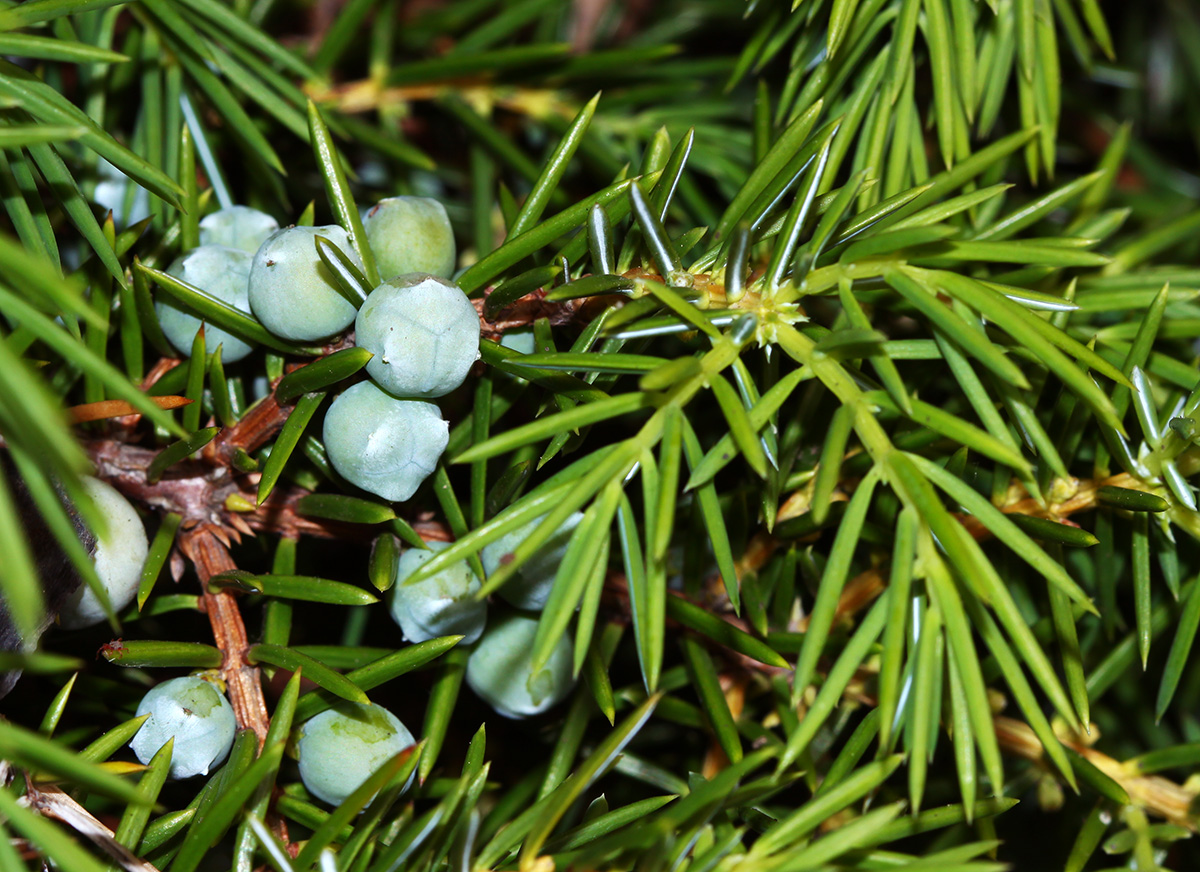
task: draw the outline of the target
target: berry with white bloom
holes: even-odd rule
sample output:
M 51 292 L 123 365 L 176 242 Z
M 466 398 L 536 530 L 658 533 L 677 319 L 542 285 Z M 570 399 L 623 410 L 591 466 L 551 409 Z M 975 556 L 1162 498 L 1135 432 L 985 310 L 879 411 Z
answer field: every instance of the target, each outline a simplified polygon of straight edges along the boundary
M 224 695 L 211 683 L 194 675 L 162 682 L 147 693 L 138 706 L 137 715 L 150 715 L 129 744 L 141 763 L 148 764 L 160 748 L 170 739 L 174 739 L 170 769 L 170 777 L 180 779 L 206 774 L 225 759 L 231 749 L 236 731 L 236 721 L 232 707 Z
M 329 459 L 339 474 L 358 487 L 391 501 L 406 501 L 434 469 L 448 443 L 449 429 L 437 405 L 417 400 L 400 400 L 386 393 L 369 381 L 363 381 L 345 390 L 332 403 L 325 417 L 323 439 Z
M 220 245 L 204 245 L 177 259 L 168 270 L 169 274 L 202 290 L 226 304 L 247 314 L 251 314 L 248 287 L 252 256 L 241 250 Z M 155 305 L 159 323 L 168 340 L 184 356 L 190 355 L 193 340 L 201 324 L 200 319 L 176 306 L 171 299 L 160 298 Z M 222 349 L 221 359 L 224 364 L 244 359 L 254 347 L 244 340 L 212 325 L 206 325 L 205 346 L 210 351 L 220 345 Z
M 375 355 L 367 365 L 367 373 L 383 388 L 396 396 L 430 398 L 445 395 L 462 384 L 471 366 L 479 356 L 480 321 L 476 310 L 458 286 L 430 275 L 412 274 L 393 278 L 374 289 L 358 312 L 355 323 L 357 345 L 371 351 Z
M 554 534 L 540 547 L 498 591 L 500 595 L 515 607 L 528 610 L 539 610 L 544 607 L 550 595 L 559 565 L 564 558 L 572 533 L 583 518 L 583 512 L 575 512 L 567 518 Z M 540 524 L 545 516 L 540 516 L 482 549 L 481 558 L 486 573 L 489 577 L 512 559 L 512 554 Z
M 380 277 L 386 280 L 405 273 L 426 273 L 447 278 L 455 271 L 456 249 L 453 232 L 444 206 L 435 199 L 412 196 L 399 196 L 383 200 L 366 212 L 363 223 L 368 243 L 375 258 Z
M 532 670 L 533 645 L 537 630 L 538 618 L 524 613 L 512 612 L 492 619 L 468 660 L 466 679 L 471 688 L 500 714 L 508 718 L 519 719 L 542 713 L 562 700 L 575 684 L 572 675 L 573 645 L 568 635 L 563 635 L 551 653 L 544 667 L 536 672 Z
M 416 643 L 448 635 L 463 635 L 462 644 L 470 644 L 478 639 L 486 622 L 486 603 L 474 597 L 482 585 L 465 560 L 461 560 L 414 584 L 405 584 L 405 580 L 414 574 L 418 568 L 438 553 L 450 547 L 448 542 L 433 541 L 428 543 L 430 551 L 414 548 L 405 551 L 398 562 L 395 582 L 389 593 L 390 612 L 408 641 Z
M 96 478 L 83 478 L 84 488 L 106 520 L 105 536 L 96 540 L 94 555 L 96 573 L 104 587 L 114 611 L 120 611 L 132 601 L 139 587 L 144 564 L 147 558 L 149 543 L 142 520 L 128 500 L 110 485 Z M 76 629 L 102 623 L 107 617 L 98 598 L 86 584 L 81 584 L 66 602 L 59 614 L 59 624 L 66 629 Z
M 314 716 L 301 727 L 297 748 L 301 780 L 311 794 L 333 805 L 340 804 L 388 760 L 415 742 L 412 734 L 396 716 L 380 706 L 343 702 L 336 707 Z
M 535 350 L 535 339 L 532 328 L 518 328 L 506 331 L 501 337 L 500 345 L 523 354 L 533 354 Z
M 249 301 L 254 314 L 264 327 L 279 337 L 293 341 L 311 341 L 327 338 L 342 331 L 354 321 L 356 310 L 337 290 L 334 276 L 319 258 L 315 238 L 322 236 L 340 248 L 361 271 L 363 267 L 346 230 L 336 225 L 314 227 L 296 226 L 282 229 L 269 236 L 255 254 L 249 277 Z
M 104 210 L 112 212 L 114 223 L 118 228 L 132 225 L 142 220 L 151 214 L 148 190 L 135 183 L 119 169 L 102 157 L 97 162 L 97 180 L 92 198 Z M 129 193 L 132 187 L 134 192 L 131 203 Z M 126 213 L 126 203 L 130 203 L 130 208 Z
M 253 255 L 267 238 L 279 228 L 278 221 L 271 215 L 246 206 L 234 205 L 219 210 L 203 218 L 199 223 L 199 240 L 201 245 L 215 244 L 241 250 Z

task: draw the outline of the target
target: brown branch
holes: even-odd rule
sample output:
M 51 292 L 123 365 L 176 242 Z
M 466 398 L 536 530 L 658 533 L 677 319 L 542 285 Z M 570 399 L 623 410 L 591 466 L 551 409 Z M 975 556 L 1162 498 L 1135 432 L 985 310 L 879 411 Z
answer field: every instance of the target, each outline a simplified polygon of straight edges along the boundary
M 250 408 L 233 426 L 225 429 L 205 447 L 202 455 L 207 462 L 215 466 L 229 467 L 238 448 L 249 453 L 265 444 L 279 432 L 290 414 L 293 406 L 280 407 L 273 392 Z
M 49 819 L 57 820 L 75 832 L 86 838 L 114 859 L 127 872 L 159 872 L 155 866 L 139 858 L 128 848 L 116 840 L 115 833 L 66 793 L 54 785 L 38 785 L 26 774 L 26 794 L 18 800 L 21 805 Z
M 1147 776 L 1139 774 L 1134 766 L 1119 761 L 1089 746 L 1077 737 L 1059 735 L 1063 744 L 1075 751 L 1120 785 L 1127 793 L 1132 804 L 1193 831 L 1197 831 L 1197 821 L 1190 811 L 1200 792 L 1158 776 Z M 994 719 L 996 733 L 1001 749 L 1014 756 L 1021 757 L 1049 769 L 1049 765 L 1044 758 L 1044 749 L 1031 727 L 1020 721 L 997 714 Z
M 248 663 L 245 657 L 250 645 L 235 595 L 228 591 L 208 593 L 207 582 L 213 575 L 238 569 L 228 552 L 227 543 L 221 541 L 216 531 L 207 526 L 200 526 L 181 533 L 179 547 L 195 566 L 201 585 L 201 603 L 209 618 L 216 644 L 225 654 L 221 669 L 239 727 L 253 729 L 258 737 L 260 748 L 265 740 L 269 719 L 261 686 L 259 670 Z
M 1127 473 L 1120 473 L 1101 479 L 1072 479 L 1063 484 L 1070 495 L 1059 501 L 1046 504 L 1029 496 L 1017 480 L 1013 480 L 1006 503 L 996 507 L 1005 514 L 1025 514 L 1070 525 L 1069 516 L 1097 508 L 1097 493 L 1102 487 L 1113 486 L 1153 493 L 1159 491 Z M 837 613 L 839 618 L 851 616 L 867 606 L 885 590 L 881 573 L 885 563 L 862 572 L 849 581 L 838 604 Z M 744 556 L 737 565 L 739 579 L 745 572 L 759 572 L 783 542 L 770 534 L 761 531 L 751 541 Z M 806 487 L 791 494 L 782 504 L 776 524 L 802 516 L 811 510 L 811 490 Z M 956 512 L 956 516 L 976 541 L 984 541 L 992 537 L 991 531 L 975 516 Z M 834 495 L 835 502 L 847 500 L 856 482 L 847 480 Z M 820 529 L 800 541 L 816 540 L 824 531 Z M 796 629 L 803 630 L 808 622 L 805 618 Z
M 1162 777 L 1141 775 L 1135 767 L 1117 760 L 1092 747 L 1099 734 L 1093 723 L 1091 735 L 1059 734 L 1060 741 L 1090 762 L 1120 785 L 1130 797 L 1131 803 L 1151 813 L 1194 831 L 1200 828 L 1190 812 L 1200 792 Z M 1022 721 L 995 713 L 993 721 L 999 747 L 1005 754 L 1031 761 L 1049 773 L 1054 771 L 1053 764 L 1046 758 L 1043 746 L 1031 727 Z M 726 648 L 714 645 L 730 666 L 721 673 L 722 686 L 732 710 L 742 708 L 747 676 L 756 674 L 769 678 L 791 675 L 790 671 L 766 664 Z M 869 569 L 850 581 L 839 599 L 836 615 L 847 619 L 887 589 L 879 569 Z M 713 613 L 731 625 L 753 635 L 753 630 L 747 622 L 728 612 L 728 601 L 717 577 L 702 599 L 684 596 L 686 600 Z M 611 571 L 605 581 L 604 602 L 618 620 L 632 622 L 632 615 L 627 584 L 624 573 Z M 859 668 L 844 692 L 845 698 L 874 708 L 879 700 L 869 689 L 877 677 L 877 668 Z M 714 740 L 705 758 L 705 772 L 714 773 L 728 763 Z M 749 547 L 747 553 L 752 561 L 765 561 L 771 551 L 763 541 Z M 1097 484 L 1076 495 L 1084 506 L 1093 501 Z M 1102 482 L 1127 487 L 1136 482 L 1128 477 L 1114 476 Z M 830 665 L 823 662 L 819 667 L 824 672 Z M 806 703 L 801 703 L 800 717 Z

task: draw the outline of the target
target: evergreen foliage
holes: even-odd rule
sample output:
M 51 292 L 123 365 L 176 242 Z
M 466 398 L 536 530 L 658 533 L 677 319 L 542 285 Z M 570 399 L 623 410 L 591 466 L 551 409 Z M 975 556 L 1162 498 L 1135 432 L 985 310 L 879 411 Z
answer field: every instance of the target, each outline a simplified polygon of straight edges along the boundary
M 367 872 L 570 868 L 680 871 L 1193 869 L 1200 668 L 1189 658 L 1200 621 L 1200 516 L 1192 483 L 1200 472 L 1200 207 L 1200 10 L 1184 0 L 748 0 L 429 0 L 2 0 L 0 25 L 0 429 L 16 474 L 0 478 L 0 590 L 17 631 L 35 638 L 61 594 L 43 590 L 37 560 L 54 539 L 88 585 L 98 584 L 61 491 L 92 530 L 103 525 L 80 480 L 93 471 L 137 505 L 153 538 L 136 602 L 97 628 L 46 631 L 39 649 L 0 655 L 25 676 L 0 705 L 0 869 L 254 870 Z M 167 270 L 201 241 L 200 219 L 222 207 L 248 205 L 291 225 L 342 225 L 354 250 L 314 245 L 333 287 L 355 307 L 381 277 L 359 209 L 395 195 L 443 202 L 459 245 L 457 281 L 481 314 L 481 362 L 439 404 L 451 430 L 443 460 L 410 500 L 393 505 L 344 481 L 318 438 L 333 397 L 363 377 L 370 355 L 345 339 L 290 341 Z M 405 580 L 413 583 L 466 560 L 492 604 L 556 562 L 556 578 L 521 661 L 578 677 L 562 703 L 525 721 L 499 717 L 463 683 L 471 645 L 452 635 L 405 643 L 384 602 L 403 550 L 446 541 Z M 127 746 L 142 724 L 134 711 L 150 685 L 197 671 L 224 681 L 240 729 L 223 767 L 206 776 L 170 782 L 170 745 L 139 766 Z M 300 725 L 348 700 L 394 711 L 418 739 L 332 808 L 305 790 L 295 758 Z M 158 325 L 155 302 L 169 302 L 210 324 L 181 359 Z M 245 360 L 222 360 L 216 330 L 257 346 Z M 46 541 L 29 541 L 21 518 L 41 515 Z

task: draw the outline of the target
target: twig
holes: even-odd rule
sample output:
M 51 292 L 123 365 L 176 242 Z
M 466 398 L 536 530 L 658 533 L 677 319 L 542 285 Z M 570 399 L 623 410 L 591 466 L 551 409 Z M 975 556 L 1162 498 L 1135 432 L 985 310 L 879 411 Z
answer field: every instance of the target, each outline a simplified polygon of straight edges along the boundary
M 212 576 L 238 568 L 228 553 L 227 543 L 220 541 L 217 531 L 205 525 L 182 533 L 179 546 L 195 567 L 202 587 L 201 603 L 209 618 L 216 644 L 224 654 L 221 670 L 239 726 L 253 729 L 258 738 L 260 749 L 265 740 L 269 719 L 262 691 L 259 670 L 248 663 L 245 656 L 249 646 L 246 630 L 234 594 L 228 591 L 209 593 L 207 583 Z
M 128 848 L 116 840 L 115 833 L 62 790 L 52 785 L 40 787 L 27 777 L 26 792 L 17 802 L 47 818 L 59 821 L 92 842 L 113 858 L 128 872 L 160 872 L 155 866 L 139 858 Z
M 1194 831 L 1200 829 L 1190 811 L 1200 793 L 1162 777 L 1141 775 L 1132 767 L 1090 746 L 1097 736 L 1093 724 L 1093 734 L 1085 740 L 1077 735 L 1058 735 L 1061 742 L 1082 756 L 1121 786 L 1129 796 L 1131 803 L 1151 813 Z M 1051 772 L 1052 766 L 1045 757 L 1044 747 L 1027 723 L 996 713 L 993 720 L 999 747 L 1006 754 L 1028 760 Z M 719 651 L 731 667 L 721 673 L 722 685 L 732 712 L 740 711 L 743 702 L 746 674 L 757 674 L 768 678 L 791 675 L 788 670 L 766 664 L 722 647 Z M 839 600 L 837 615 L 849 616 L 879 595 L 886 588 L 878 569 L 870 569 L 850 581 Z M 605 603 L 616 611 L 619 620 L 633 621 L 624 573 L 611 572 L 605 582 Z M 877 669 L 859 668 L 846 688 L 844 697 L 873 708 L 879 701 L 868 689 L 877 677 Z M 728 623 L 747 632 L 753 632 L 747 623 L 736 616 L 723 611 L 728 605 L 722 594 L 714 596 L 711 584 L 706 602 L 689 597 L 685 599 L 718 615 Z M 714 774 L 723 756 L 714 741 L 705 760 L 706 774 Z M 1129 487 L 1129 480 L 1114 475 L 1103 483 Z
M 1193 831 L 1197 831 L 1197 822 L 1190 812 L 1192 805 L 1200 793 L 1162 777 L 1140 775 L 1129 766 L 1071 737 L 1060 737 L 1061 741 L 1119 784 L 1127 793 L 1132 804 Z M 1030 727 L 1023 722 L 998 715 L 994 719 L 997 737 L 1002 750 L 1044 766 L 1044 748 Z

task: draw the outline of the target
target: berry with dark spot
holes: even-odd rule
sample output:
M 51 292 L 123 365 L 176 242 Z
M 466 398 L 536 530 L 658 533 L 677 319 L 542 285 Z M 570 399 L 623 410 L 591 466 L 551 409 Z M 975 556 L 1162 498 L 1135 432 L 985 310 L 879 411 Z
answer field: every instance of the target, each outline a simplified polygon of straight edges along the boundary
M 515 607 L 530 610 L 541 610 L 549 598 L 559 565 L 564 557 L 572 533 L 583 517 L 582 512 L 574 512 L 558 529 L 520 568 L 497 592 Z M 540 516 L 483 548 L 480 555 L 486 573 L 490 576 L 503 566 L 513 562 L 515 550 L 541 522 L 544 516 Z
M 221 763 L 229 753 L 236 731 L 236 721 L 232 707 L 222 692 L 211 683 L 197 676 L 190 676 L 163 681 L 145 695 L 138 707 L 137 715 L 150 715 L 129 745 L 143 764 L 148 764 L 160 748 L 170 739 L 174 739 L 169 776 L 178 779 L 207 774 L 211 768 Z
M 344 330 L 355 319 L 356 309 L 336 289 L 334 276 L 319 258 L 315 240 L 318 235 L 324 237 L 341 249 L 359 269 L 363 268 L 348 234 L 339 225 L 314 227 L 298 226 L 282 229 L 269 236 L 255 254 L 249 276 L 249 302 L 254 314 L 264 327 L 279 337 L 293 341 L 312 341 L 327 338 Z
M 389 593 L 390 613 L 402 630 L 406 640 L 416 643 L 448 635 L 463 635 L 462 644 L 470 644 L 478 639 L 486 622 L 486 603 L 475 598 L 482 585 L 465 560 L 461 560 L 414 584 L 404 583 L 425 562 L 449 547 L 449 542 L 428 542 L 429 550 L 413 548 L 405 551 L 398 562 L 395 582 Z

